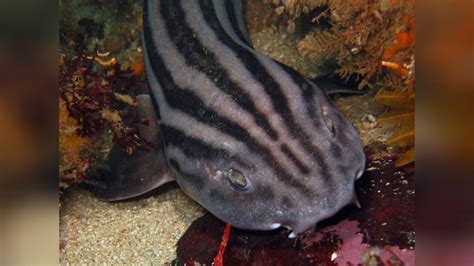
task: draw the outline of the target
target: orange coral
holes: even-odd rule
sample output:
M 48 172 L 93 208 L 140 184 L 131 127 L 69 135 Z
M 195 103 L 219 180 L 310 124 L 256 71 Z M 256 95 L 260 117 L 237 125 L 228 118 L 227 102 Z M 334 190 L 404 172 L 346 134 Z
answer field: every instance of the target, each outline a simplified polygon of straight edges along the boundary
M 93 59 L 99 63 L 99 64 L 103 66 L 108 67 L 114 66 L 117 62 L 115 58 L 116 57 L 111 58 L 110 60 L 104 61 L 97 57 L 96 57 Z
M 404 91 L 411 88 L 414 83 L 414 67 L 415 13 L 414 4 L 407 0 L 356 1 L 329 0 L 331 1 L 315 1 L 321 6 L 319 10 L 314 10 L 316 16 L 327 13 L 324 20 L 331 27 L 326 27 L 324 23 L 320 24 L 298 41 L 298 52 L 312 61 L 322 62 L 337 63 L 333 69 L 322 71 L 334 72 L 344 79 L 353 79 L 358 82 L 358 88 L 375 86 L 382 89 Z M 295 5 L 303 5 L 305 1 L 291 1 Z M 395 72 L 380 71 L 384 68 L 389 68 Z
M 410 47 L 410 45 L 414 42 L 415 34 L 414 30 L 411 30 L 407 32 L 402 31 L 397 34 L 396 39 L 398 44 L 400 45 L 401 49 L 405 49 Z
M 85 170 L 87 170 L 88 163 L 84 156 L 85 151 L 91 148 L 92 138 L 88 137 L 82 137 L 77 134 L 77 130 L 79 126 L 75 120 L 70 116 L 65 103 L 61 98 L 59 104 L 59 173 L 61 181 L 72 180 L 77 181 L 85 176 Z M 62 186 L 66 186 L 65 182 Z
M 136 76 L 140 76 L 144 71 L 144 63 L 143 58 L 139 58 L 139 59 L 132 63 L 130 67 L 132 70 L 132 75 Z
M 406 76 L 408 74 L 408 70 L 396 63 L 386 61 L 382 61 L 381 64 L 386 67 L 394 71 L 400 75 L 402 76 Z
M 415 18 L 411 19 L 406 15 L 402 17 L 402 21 L 405 27 L 409 29 L 405 31 L 403 30 L 398 31 L 395 37 L 395 43 L 391 45 L 389 45 L 384 51 L 384 55 L 382 55 L 386 58 L 392 58 L 398 51 L 403 49 L 407 49 L 414 43 L 415 39 L 415 23 L 414 19 Z
M 406 49 L 410 47 L 414 41 L 415 37 L 415 30 L 411 30 L 407 32 L 402 31 L 396 34 L 396 43 L 392 45 L 389 45 L 384 51 L 384 55 L 382 55 L 386 58 L 392 58 L 399 50 Z

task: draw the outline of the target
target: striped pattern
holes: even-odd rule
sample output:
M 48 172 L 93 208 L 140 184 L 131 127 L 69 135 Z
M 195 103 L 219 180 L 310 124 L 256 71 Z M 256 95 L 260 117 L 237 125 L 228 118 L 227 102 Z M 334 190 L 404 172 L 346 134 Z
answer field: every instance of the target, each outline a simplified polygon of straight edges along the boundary
M 153 2 L 154 7 L 145 8 L 145 18 L 151 17 L 153 21 L 145 20 L 145 41 L 149 60 L 155 75 L 159 77 L 160 91 L 156 92 L 161 113 L 171 114 L 160 122 L 165 126 L 179 130 L 191 138 L 205 140 L 205 144 L 219 147 L 223 143 L 234 143 L 238 147 L 245 146 L 247 157 L 261 156 L 272 169 L 281 182 L 286 182 L 304 190 L 304 186 L 293 177 L 308 173 L 308 168 L 317 164 L 321 167 L 321 175 L 329 180 L 330 173 L 321 151 L 316 147 L 317 141 L 311 141 L 311 137 L 316 138 L 317 129 L 304 121 L 312 121 L 316 112 L 309 114 L 300 108 L 311 103 L 312 109 L 317 102 L 306 102 L 299 85 L 277 64 L 269 58 L 259 55 L 236 43 L 226 35 L 212 9 L 202 2 L 184 1 L 182 6 L 176 1 L 166 1 L 160 7 L 158 2 Z
M 275 183 L 288 188 L 296 194 L 283 197 L 287 205 L 293 205 L 291 199 L 301 198 L 312 204 L 323 191 L 336 189 L 340 179 L 353 181 L 355 169 L 348 169 L 348 161 L 360 159 L 361 153 L 358 149 L 351 150 L 351 146 L 360 147 L 355 131 L 335 109 L 324 93 L 294 71 L 253 50 L 249 43 L 240 11 L 240 1 L 220 1 L 171 0 L 167 1 L 145 1 L 144 16 L 144 42 L 146 50 L 145 58 L 148 80 L 159 109 L 161 130 L 165 146 L 165 153 L 171 166 L 182 176 L 195 183 L 198 189 L 204 187 L 202 180 L 195 176 L 197 161 L 210 162 L 202 166 L 214 174 L 227 169 L 214 169 L 214 161 L 235 162 L 245 174 L 246 169 L 258 175 L 248 177 L 252 183 L 257 182 L 259 178 L 266 179 L 265 183 Z M 329 119 L 335 126 L 335 133 L 328 129 L 324 119 Z M 341 169 L 352 172 L 341 174 Z M 360 169 L 360 161 L 355 166 Z

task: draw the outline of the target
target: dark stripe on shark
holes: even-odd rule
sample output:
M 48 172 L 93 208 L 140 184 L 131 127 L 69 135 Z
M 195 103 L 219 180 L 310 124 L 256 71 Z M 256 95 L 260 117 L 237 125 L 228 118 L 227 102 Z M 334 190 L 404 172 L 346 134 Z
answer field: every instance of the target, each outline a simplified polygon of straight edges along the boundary
M 160 125 L 162 137 L 165 141 L 165 145 L 171 144 L 174 146 L 179 148 L 187 157 L 194 158 L 205 158 L 209 160 L 217 159 L 222 158 L 230 158 L 234 161 L 243 166 L 250 169 L 250 165 L 240 157 L 231 156 L 227 150 L 213 147 L 201 140 L 187 135 L 182 131 L 171 126 L 164 124 Z
M 314 101 L 316 87 L 315 89 L 312 84 L 311 84 L 303 78 L 296 72 L 295 72 L 290 68 L 284 68 L 296 84 L 300 87 L 305 103 L 307 114 L 311 119 L 313 123 L 313 125 L 316 129 L 320 129 L 322 125 L 321 120 L 317 119 L 322 116 L 317 111 L 318 109 L 315 107 L 320 104 Z
M 320 119 L 319 121 L 320 116 L 321 115 L 316 112 L 320 108 L 316 108 L 315 95 L 315 89 L 313 88 L 308 84 L 304 84 L 302 90 L 303 96 L 305 100 L 306 108 L 308 116 L 310 117 L 313 123 L 313 126 L 315 126 L 315 128 L 320 129 L 322 125 Z
M 312 120 L 313 124 L 317 130 L 324 126 L 321 121 L 321 116 L 322 116 L 320 108 L 315 108 L 320 105 L 316 98 L 315 92 L 316 88 L 315 88 L 296 71 L 284 65 L 277 62 L 285 71 L 293 81 L 301 90 L 305 103 L 308 115 Z M 332 177 L 326 158 L 322 152 L 311 144 L 308 145 L 311 145 L 311 150 L 312 154 L 316 159 L 319 164 L 321 171 L 322 178 L 327 182 L 330 182 Z M 324 98 L 329 96 L 323 93 Z M 329 99 L 327 102 L 332 103 Z
M 179 1 L 167 1 L 167 3 L 162 3 L 160 12 L 163 18 L 166 22 L 166 28 L 168 33 L 178 50 L 183 56 L 187 64 L 192 66 L 206 75 L 221 90 L 232 97 L 232 98 L 239 106 L 252 115 L 257 125 L 263 129 L 272 140 L 278 140 L 278 135 L 277 131 L 273 129 L 263 113 L 257 110 L 256 106 L 249 95 L 244 91 L 234 82 L 230 78 L 225 68 L 221 66 L 212 51 L 208 49 L 195 37 L 196 35 L 186 24 L 184 12 L 179 5 Z
M 316 128 L 320 128 L 325 125 L 321 122 L 321 112 L 320 108 L 321 104 L 318 100 L 315 94 L 315 90 L 319 88 L 317 85 L 305 79 L 294 70 L 283 65 L 282 67 L 286 68 L 291 77 L 295 83 L 300 84 L 300 88 L 302 88 L 302 92 L 304 96 L 307 107 L 307 111 L 311 118 Z M 339 135 L 340 143 L 331 142 L 330 147 L 331 155 L 336 158 L 343 158 L 343 152 L 342 148 L 346 142 L 352 141 L 344 135 Z M 321 164 L 322 175 L 325 180 L 329 183 L 331 175 L 329 169 L 329 165 Z M 344 118 L 339 112 L 335 112 L 335 117 L 332 117 L 335 123 L 339 124 L 344 122 Z M 326 100 L 326 104 L 334 106 L 334 102 L 330 98 L 322 89 L 321 91 L 323 96 Z M 321 153 L 319 156 L 324 157 Z M 325 160 L 320 162 L 325 163 Z
M 248 45 L 251 46 L 251 45 L 247 39 L 243 34 L 239 27 L 239 22 L 237 16 L 237 12 L 243 12 L 243 10 L 235 10 L 236 6 L 232 3 L 234 1 L 230 0 L 225 0 L 225 5 L 227 14 L 230 22 L 234 31 L 239 38 L 241 40 Z M 205 0 L 202 2 L 210 2 L 210 0 Z
M 280 148 L 284 154 L 285 153 L 288 156 L 299 169 L 301 173 L 306 175 L 306 174 L 310 173 L 310 169 L 301 162 L 297 157 L 289 148 L 286 144 L 282 144 Z
M 311 154 L 320 165 L 323 176 L 328 182 L 331 176 L 328 165 L 321 151 L 309 141 L 309 136 L 303 130 L 301 125 L 297 124 L 289 107 L 288 101 L 280 86 L 266 70 L 255 56 L 247 50 L 234 42 L 227 34 L 220 24 L 219 20 L 212 10 L 200 1 L 201 11 L 205 19 L 215 32 L 221 42 L 226 45 L 231 49 L 236 52 L 239 58 L 253 76 L 263 87 L 270 98 L 274 109 L 284 120 L 288 130 L 292 136 L 296 138 L 302 145 L 307 153 Z M 303 80 L 294 70 L 276 62 L 279 66 L 283 68 L 296 83 L 301 86 L 303 84 Z M 305 102 L 306 106 L 310 106 L 311 102 Z M 315 88 L 309 88 L 311 91 Z M 316 123 L 318 120 L 312 120 Z
M 261 145 L 243 128 L 234 122 L 223 117 L 214 111 L 205 107 L 204 103 L 192 92 L 188 90 L 180 88 L 176 85 L 169 71 L 163 61 L 159 56 L 152 38 L 151 29 L 148 22 L 149 16 L 144 19 L 144 39 L 149 60 L 154 73 L 161 85 L 163 94 L 166 100 L 171 107 L 182 111 L 188 114 L 198 121 L 207 125 L 242 142 L 254 153 L 262 157 L 269 167 L 273 169 L 276 178 L 282 182 L 293 186 L 301 191 L 305 195 L 310 196 L 312 191 L 297 180 L 279 165 L 269 150 L 265 147 Z M 147 5 L 145 5 L 145 12 L 147 9 Z M 201 112 L 197 113 L 200 108 Z

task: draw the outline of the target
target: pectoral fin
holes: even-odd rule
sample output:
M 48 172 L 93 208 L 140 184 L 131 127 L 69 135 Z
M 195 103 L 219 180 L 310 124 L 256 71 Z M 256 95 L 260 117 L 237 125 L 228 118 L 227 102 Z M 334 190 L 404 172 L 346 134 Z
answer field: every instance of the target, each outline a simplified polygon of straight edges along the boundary
M 137 111 L 140 117 L 149 120 L 149 126 L 141 125 L 140 132 L 141 136 L 148 141 L 154 144 L 153 151 L 147 151 L 137 150 L 130 156 L 122 152 L 118 147 L 114 147 L 111 151 L 107 160 L 109 169 L 99 171 L 96 178 L 102 185 L 91 190 L 99 198 L 109 201 L 122 200 L 140 195 L 150 191 L 166 183 L 174 180 L 174 177 L 165 159 L 161 145 L 158 120 L 153 106 L 151 97 L 148 95 L 141 95 L 137 97 L 138 104 Z

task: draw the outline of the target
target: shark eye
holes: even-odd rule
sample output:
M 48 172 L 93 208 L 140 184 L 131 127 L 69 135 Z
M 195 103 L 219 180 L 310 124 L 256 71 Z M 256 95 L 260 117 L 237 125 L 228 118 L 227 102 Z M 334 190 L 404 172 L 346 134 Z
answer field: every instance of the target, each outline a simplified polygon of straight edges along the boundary
M 247 188 L 248 184 L 247 178 L 240 172 L 236 170 L 232 169 L 230 169 L 228 173 L 228 177 L 232 186 L 238 189 L 242 190 Z

